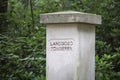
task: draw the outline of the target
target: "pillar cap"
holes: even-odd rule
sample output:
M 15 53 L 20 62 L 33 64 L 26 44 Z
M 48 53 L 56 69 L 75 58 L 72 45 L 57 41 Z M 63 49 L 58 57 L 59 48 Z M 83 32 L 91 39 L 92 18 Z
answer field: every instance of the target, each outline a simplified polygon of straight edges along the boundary
M 81 23 L 96 24 L 101 24 L 101 16 L 99 15 L 86 13 L 73 11 L 67 11 L 63 12 L 59 12 L 49 13 L 41 14 L 40 17 L 40 23 L 44 23 L 48 24 L 55 23 Z

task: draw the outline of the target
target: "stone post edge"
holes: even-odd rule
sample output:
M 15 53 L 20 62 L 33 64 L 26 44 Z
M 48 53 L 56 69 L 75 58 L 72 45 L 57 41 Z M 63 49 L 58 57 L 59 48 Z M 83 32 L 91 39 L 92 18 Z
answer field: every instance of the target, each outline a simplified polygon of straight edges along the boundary
M 54 23 L 80 23 L 95 24 L 101 24 L 102 23 L 101 18 L 101 16 L 99 15 L 87 13 L 72 11 L 67 11 L 63 12 L 58 12 L 50 13 L 40 14 L 40 23 L 52 24 L 52 23 L 56 24 Z

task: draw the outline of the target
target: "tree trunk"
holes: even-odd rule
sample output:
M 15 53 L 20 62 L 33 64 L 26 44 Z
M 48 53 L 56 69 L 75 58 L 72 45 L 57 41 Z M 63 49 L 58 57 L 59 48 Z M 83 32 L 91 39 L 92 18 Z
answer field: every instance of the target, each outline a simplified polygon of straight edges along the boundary
M 7 22 L 6 19 L 7 21 L 5 13 L 7 13 L 8 1 L 9 0 L 0 0 L 0 33 L 2 33 L 6 31 L 7 27 Z

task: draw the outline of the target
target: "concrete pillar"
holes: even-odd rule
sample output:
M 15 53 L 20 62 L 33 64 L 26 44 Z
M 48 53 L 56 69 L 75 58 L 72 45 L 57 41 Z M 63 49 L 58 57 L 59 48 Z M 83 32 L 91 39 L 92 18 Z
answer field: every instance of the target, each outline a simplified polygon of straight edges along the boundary
M 47 40 L 46 49 L 46 61 L 47 59 L 46 66 L 46 74 L 47 80 L 95 80 L 95 24 L 101 24 L 101 16 L 95 14 L 91 14 L 79 12 L 71 11 L 67 11 L 65 12 L 61 12 L 51 13 L 41 14 L 40 17 L 40 22 L 42 23 L 46 23 L 47 25 L 47 32 L 46 36 Z

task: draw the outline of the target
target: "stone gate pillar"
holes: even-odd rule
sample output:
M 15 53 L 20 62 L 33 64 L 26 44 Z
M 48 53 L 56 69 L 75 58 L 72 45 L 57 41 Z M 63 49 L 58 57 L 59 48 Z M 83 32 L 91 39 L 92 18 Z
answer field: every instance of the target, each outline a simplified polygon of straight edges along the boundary
M 47 24 L 47 32 L 46 36 L 47 40 L 46 49 L 46 74 L 47 80 L 95 80 L 95 25 L 97 24 L 101 24 L 101 16 L 95 14 L 91 14 L 79 12 L 71 11 L 67 11 L 65 12 L 61 12 L 51 13 L 41 14 L 40 17 L 40 22 L 43 23 Z

